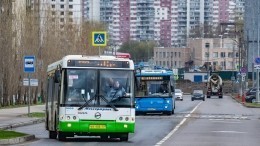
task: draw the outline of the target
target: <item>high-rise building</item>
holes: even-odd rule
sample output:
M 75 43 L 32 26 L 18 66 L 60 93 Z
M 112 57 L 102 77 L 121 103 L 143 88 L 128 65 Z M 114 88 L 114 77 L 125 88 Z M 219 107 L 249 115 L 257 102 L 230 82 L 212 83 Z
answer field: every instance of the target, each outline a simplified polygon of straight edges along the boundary
M 59 21 L 57 22 L 61 25 L 62 25 L 67 22 L 74 24 L 80 24 L 82 21 L 82 0 L 41 0 L 40 3 L 40 18 L 43 20 L 51 15 L 53 16 L 51 17 L 58 19 Z
M 43 0 L 42 3 L 48 3 L 51 10 L 59 11 L 57 15 L 60 17 L 60 22 L 65 20 L 61 17 L 65 17 L 65 10 L 72 11 L 68 13 L 73 15 L 73 21 L 80 23 L 82 21 L 100 21 L 107 25 L 109 37 L 109 44 L 115 46 L 119 46 L 123 43 L 129 40 L 144 41 L 155 41 L 158 46 L 171 47 L 186 47 L 186 42 L 190 35 L 190 30 L 198 27 L 202 28 L 206 25 L 211 25 L 216 26 L 223 22 L 233 22 L 237 19 L 242 19 L 244 10 L 244 0 L 144 0 L 137 1 L 135 0 Z

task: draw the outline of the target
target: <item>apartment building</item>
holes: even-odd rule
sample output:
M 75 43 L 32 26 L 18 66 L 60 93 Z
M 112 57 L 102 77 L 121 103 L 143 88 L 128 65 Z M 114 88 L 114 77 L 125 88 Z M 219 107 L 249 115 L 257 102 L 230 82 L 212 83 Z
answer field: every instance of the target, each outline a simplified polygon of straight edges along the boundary
M 154 55 L 153 59 L 156 65 L 168 68 L 181 68 L 185 67 L 185 63 L 191 61 L 191 49 L 189 48 L 181 48 L 163 47 L 155 47 L 154 50 Z
M 235 70 L 237 67 L 239 60 L 239 53 L 237 41 L 233 39 L 229 38 L 198 38 L 194 39 L 188 39 L 188 43 L 187 41 L 188 46 L 191 50 L 192 58 L 190 59 L 194 61 L 194 65 L 200 67 L 206 64 L 208 64 L 212 66 L 214 70 Z
M 119 46 L 123 43 L 129 40 L 144 41 L 155 41 L 158 46 L 184 48 L 187 46 L 187 38 L 189 38 L 191 30 L 199 26 L 201 27 L 205 24 L 213 25 L 217 26 L 220 22 L 234 22 L 236 18 L 243 19 L 242 15 L 244 11 L 244 0 L 148 0 L 150 1 L 144 0 L 139 1 L 135 0 L 41 0 L 42 4 L 48 4 L 51 10 L 60 12 L 54 16 L 59 16 L 61 22 L 66 20 L 61 17 L 66 17 L 65 11 L 70 11 L 69 13 L 70 21 L 79 23 L 82 21 L 99 21 L 107 24 L 109 37 L 109 45 L 115 46 Z
M 40 17 L 42 21 L 47 20 L 44 18 L 48 18 L 50 14 L 53 17 L 51 18 L 56 18 L 57 22 L 61 25 L 62 28 L 63 24 L 64 24 L 68 22 L 72 24 L 81 24 L 82 20 L 82 0 L 41 0 L 40 3 Z

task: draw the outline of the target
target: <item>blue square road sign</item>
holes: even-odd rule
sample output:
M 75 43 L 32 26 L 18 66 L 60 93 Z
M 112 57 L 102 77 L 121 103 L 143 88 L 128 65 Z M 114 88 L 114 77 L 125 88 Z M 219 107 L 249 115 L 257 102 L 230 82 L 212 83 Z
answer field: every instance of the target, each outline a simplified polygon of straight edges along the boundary
M 35 56 L 25 56 L 24 59 L 24 72 L 27 73 L 34 73 L 35 71 Z

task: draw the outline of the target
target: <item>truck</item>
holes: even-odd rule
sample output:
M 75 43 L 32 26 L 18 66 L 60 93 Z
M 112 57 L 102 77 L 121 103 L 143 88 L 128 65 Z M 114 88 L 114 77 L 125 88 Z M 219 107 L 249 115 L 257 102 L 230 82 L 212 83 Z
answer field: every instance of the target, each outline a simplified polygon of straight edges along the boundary
M 222 78 L 218 75 L 216 74 L 212 74 L 208 79 L 207 84 L 206 82 L 207 88 L 207 98 L 210 98 L 212 96 L 219 96 L 219 98 L 223 98 L 223 94 L 222 90 L 223 84 Z

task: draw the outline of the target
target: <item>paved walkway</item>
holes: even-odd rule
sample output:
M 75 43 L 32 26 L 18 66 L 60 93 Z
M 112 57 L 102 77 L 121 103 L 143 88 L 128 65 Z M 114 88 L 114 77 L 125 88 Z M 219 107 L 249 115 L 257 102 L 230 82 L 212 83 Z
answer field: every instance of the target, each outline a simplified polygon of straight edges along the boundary
M 43 122 L 44 120 L 44 118 L 34 118 L 25 116 L 21 116 L 28 114 L 28 105 L 27 107 L 23 107 L 6 109 L 0 109 L 0 129 L 11 129 L 17 127 L 33 124 Z M 30 106 L 30 113 L 37 112 L 45 112 L 45 105 L 36 105 L 34 106 Z

